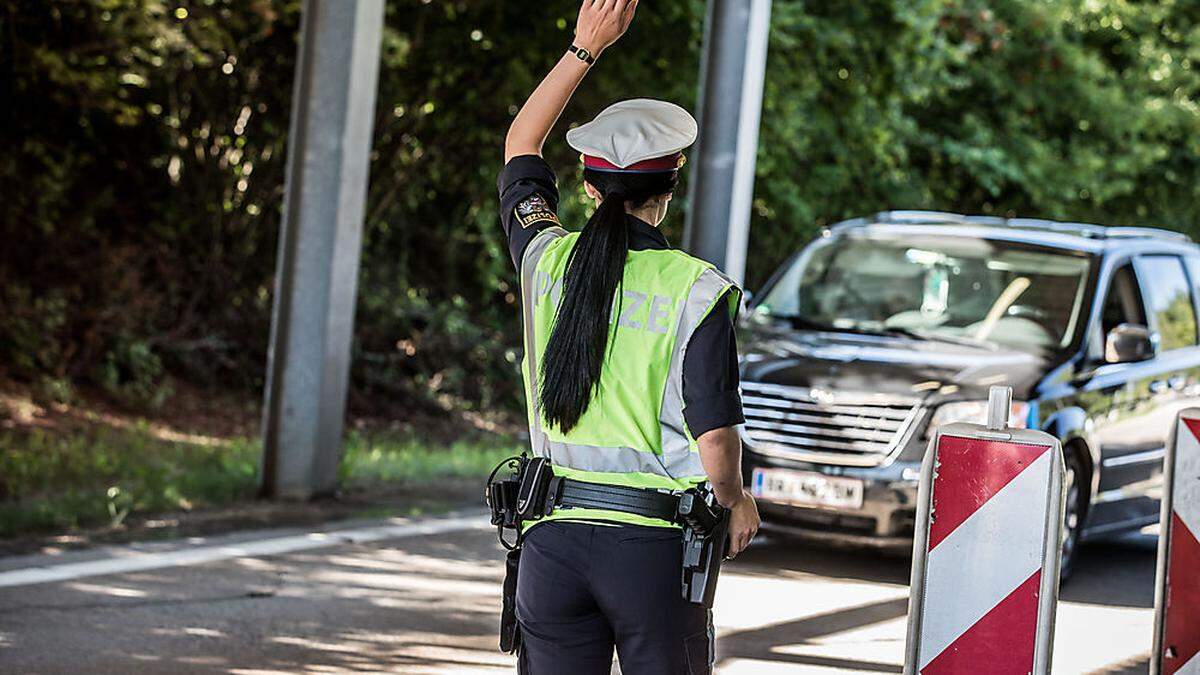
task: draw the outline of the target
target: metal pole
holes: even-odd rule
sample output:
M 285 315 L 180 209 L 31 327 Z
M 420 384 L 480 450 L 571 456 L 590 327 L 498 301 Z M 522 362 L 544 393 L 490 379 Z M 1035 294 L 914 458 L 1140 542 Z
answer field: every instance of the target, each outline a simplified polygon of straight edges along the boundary
M 305 0 L 295 76 L 283 215 L 280 234 L 264 407 L 261 486 L 264 496 L 304 499 L 332 493 L 336 486 L 345 405 L 364 212 L 385 0 Z
M 689 206 L 683 247 L 701 258 L 714 263 L 740 283 L 744 278 L 768 40 L 771 0 L 709 0 L 705 26 L 698 111 L 700 129 L 694 170 L 690 178 Z

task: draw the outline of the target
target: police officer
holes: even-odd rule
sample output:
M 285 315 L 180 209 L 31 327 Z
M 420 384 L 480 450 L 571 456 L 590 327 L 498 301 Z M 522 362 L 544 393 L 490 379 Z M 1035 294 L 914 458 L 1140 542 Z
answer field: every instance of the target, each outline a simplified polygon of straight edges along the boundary
M 583 0 L 572 45 L 528 99 L 512 123 L 505 142 L 505 165 L 499 177 L 502 223 L 520 278 L 526 355 L 523 367 L 534 456 L 548 458 L 556 476 L 603 488 L 615 498 L 642 504 L 641 496 L 664 497 L 708 480 L 719 503 L 730 510 L 729 556 L 743 551 L 759 527 L 755 501 L 743 488 L 737 425 L 742 422 L 733 321 L 741 296 L 736 284 L 711 265 L 671 248 L 657 227 L 667 212 L 687 149 L 697 136 L 696 121 L 683 109 L 670 103 L 645 99 L 618 102 L 566 135 L 568 143 L 582 154 L 584 189 L 597 208 L 580 233 L 563 230 L 556 214 L 559 198 L 555 174 L 541 156 L 542 145 L 578 84 L 605 50 L 623 34 L 633 18 L 638 0 Z M 525 530 L 516 593 L 516 611 L 520 632 L 519 667 L 523 673 L 584 675 L 610 672 L 614 646 L 624 674 L 710 673 L 714 657 L 711 612 L 681 597 L 681 529 L 662 512 L 607 508 L 602 500 L 587 508 L 560 508 Z

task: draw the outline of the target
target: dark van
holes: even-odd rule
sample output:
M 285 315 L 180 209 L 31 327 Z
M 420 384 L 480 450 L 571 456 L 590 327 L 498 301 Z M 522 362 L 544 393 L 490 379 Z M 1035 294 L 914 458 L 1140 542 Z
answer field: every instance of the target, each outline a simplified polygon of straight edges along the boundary
M 910 547 L 913 533 L 918 472 L 931 427 L 952 421 L 983 421 L 986 395 L 991 385 L 1010 385 L 1014 392 L 1009 424 L 1045 430 L 1062 440 L 1067 474 L 1064 571 L 1069 571 L 1080 540 L 1135 530 L 1158 521 L 1163 451 L 1177 410 L 1200 403 L 1200 349 L 1197 345 L 1197 285 L 1200 281 L 1200 249 L 1182 234 L 1152 229 L 902 211 L 882 213 L 830 226 L 783 265 L 749 307 L 742 332 L 745 474 L 768 527 L 855 544 Z

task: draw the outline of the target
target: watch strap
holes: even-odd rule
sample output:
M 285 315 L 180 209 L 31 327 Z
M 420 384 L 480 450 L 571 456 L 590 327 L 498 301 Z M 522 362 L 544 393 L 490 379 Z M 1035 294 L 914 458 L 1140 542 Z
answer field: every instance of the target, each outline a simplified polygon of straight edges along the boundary
M 595 64 L 596 58 L 585 48 L 572 44 L 568 51 L 570 53 L 574 55 L 582 61 L 589 65 Z

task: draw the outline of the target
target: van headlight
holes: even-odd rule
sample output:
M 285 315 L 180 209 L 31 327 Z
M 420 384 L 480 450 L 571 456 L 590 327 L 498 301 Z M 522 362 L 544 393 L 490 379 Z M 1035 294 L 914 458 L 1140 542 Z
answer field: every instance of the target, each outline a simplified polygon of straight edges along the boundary
M 987 400 L 970 400 L 953 402 L 940 405 L 934 412 L 926 429 L 926 437 L 932 435 L 932 430 L 941 425 L 958 422 L 967 422 L 981 425 L 986 424 L 987 406 Z M 1030 407 L 1029 402 L 1013 400 L 1011 404 L 1009 413 L 1008 426 L 1015 428 L 1027 428 L 1028 424 Z

